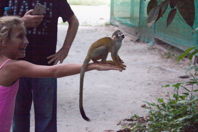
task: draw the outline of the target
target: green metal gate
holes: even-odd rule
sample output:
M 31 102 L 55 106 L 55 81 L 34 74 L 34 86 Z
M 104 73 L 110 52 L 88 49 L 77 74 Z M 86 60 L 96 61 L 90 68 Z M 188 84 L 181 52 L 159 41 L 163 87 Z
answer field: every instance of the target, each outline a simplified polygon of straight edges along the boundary
M 116 21 L 131 27 L 137 27 L 139 23 L 139 10 L 140 0 L 112 0 L 111 3 L 111 22 L 114 23 Z
M 194 46 L 198 46 L 198 32 L 194 32 L 194 30 L 189 26 L 186 23 L 178 12 L 173 22 L 169 26 L 168 28 L 166 25 L 166 21 L 168 13 L 168 10 L 163 17 L 159 19 L 157 23 L 152 27 L 148 29 L 146 22 L 147 17 L 147 13 L 146 11 L 149 0 L 111 0 L 111 23 L 113 24 L 117 24 L 117 23 L 128 26 L 130 28 L 135 28 L 138 32 L 138 36 L 140 40 L 145 42 L 149 42 L 154 39 L 151 38 L 157 38 L 183 50 L 190 47 Z M 195 20 L 194 28 L 198 27 L 198 0 L 195 0 L 196 17 Z

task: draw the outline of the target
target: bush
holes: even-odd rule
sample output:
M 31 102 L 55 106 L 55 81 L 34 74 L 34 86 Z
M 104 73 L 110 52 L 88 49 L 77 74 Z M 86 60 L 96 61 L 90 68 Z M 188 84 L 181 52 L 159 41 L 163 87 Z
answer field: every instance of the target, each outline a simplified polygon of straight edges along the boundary
M 167 99 L 159 98 L 158 97 L 157 102 L 146 102 L 146 105 L 142 106 L 147 109 L 148 109 L 149 113 L 147 117 L 141 117 L 137 115 L 133 115 L 128 121 L 130 121 L 127 126 L 122 126 L 128 129 L 132 132 L 185 132 L 197 132 L 198 130 L 198 95 L 197 97 L 198 88 L 197 90 L 198 80 L 196 79 L 191 79 L 187 82 L 183 83 L 178 83 L 171 85 L 167 85 L 164 87 L 173 87 L 175 90 L 174 94 Z

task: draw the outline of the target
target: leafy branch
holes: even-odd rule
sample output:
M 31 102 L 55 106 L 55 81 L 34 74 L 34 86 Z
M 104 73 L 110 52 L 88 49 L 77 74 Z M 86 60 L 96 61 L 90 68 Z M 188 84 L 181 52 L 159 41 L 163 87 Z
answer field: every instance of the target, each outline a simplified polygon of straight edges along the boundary
M 193 27 L 195 18 L 195 11 L 194 0 L 164 0 L 159 2 L 158 0 L 150 0 L 150 3 L 149 1 L 147 9 L 148 17 L 147 22 L 148 26 L 151 26 L 156 22 L 162 17 L 167 10 L 169 6 L 170 8 L 170 10 L 168 14 L 167 21 L 167 26 L 169 26 L 171 24 L 175 17 L 177 12 L 179 12 L 185 21 L 189 26 Z

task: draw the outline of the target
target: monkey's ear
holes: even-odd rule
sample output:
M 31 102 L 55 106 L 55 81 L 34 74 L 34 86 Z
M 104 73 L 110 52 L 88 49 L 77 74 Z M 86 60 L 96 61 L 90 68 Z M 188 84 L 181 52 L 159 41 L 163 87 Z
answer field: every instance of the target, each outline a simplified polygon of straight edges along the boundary
M 116 35 L 112 35 L 112 39 L 116 39 Z
M 116 30 L 112 35 L 112 37 L 115 36 L 120 32 L 122 32 L 120 30 Z
M 118 32 L 122 32 L 119 30 L 114 31 L 117 33 Z

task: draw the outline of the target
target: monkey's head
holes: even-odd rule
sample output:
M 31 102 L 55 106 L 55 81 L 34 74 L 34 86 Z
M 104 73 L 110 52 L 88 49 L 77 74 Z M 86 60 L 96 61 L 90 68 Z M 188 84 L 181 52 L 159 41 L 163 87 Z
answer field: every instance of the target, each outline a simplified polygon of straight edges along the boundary
M 125 37 L 124 35 L 120 30 L 116 30 L 112 35 L 112 37 L 114 40 L 118 40 L 122 41 Z

